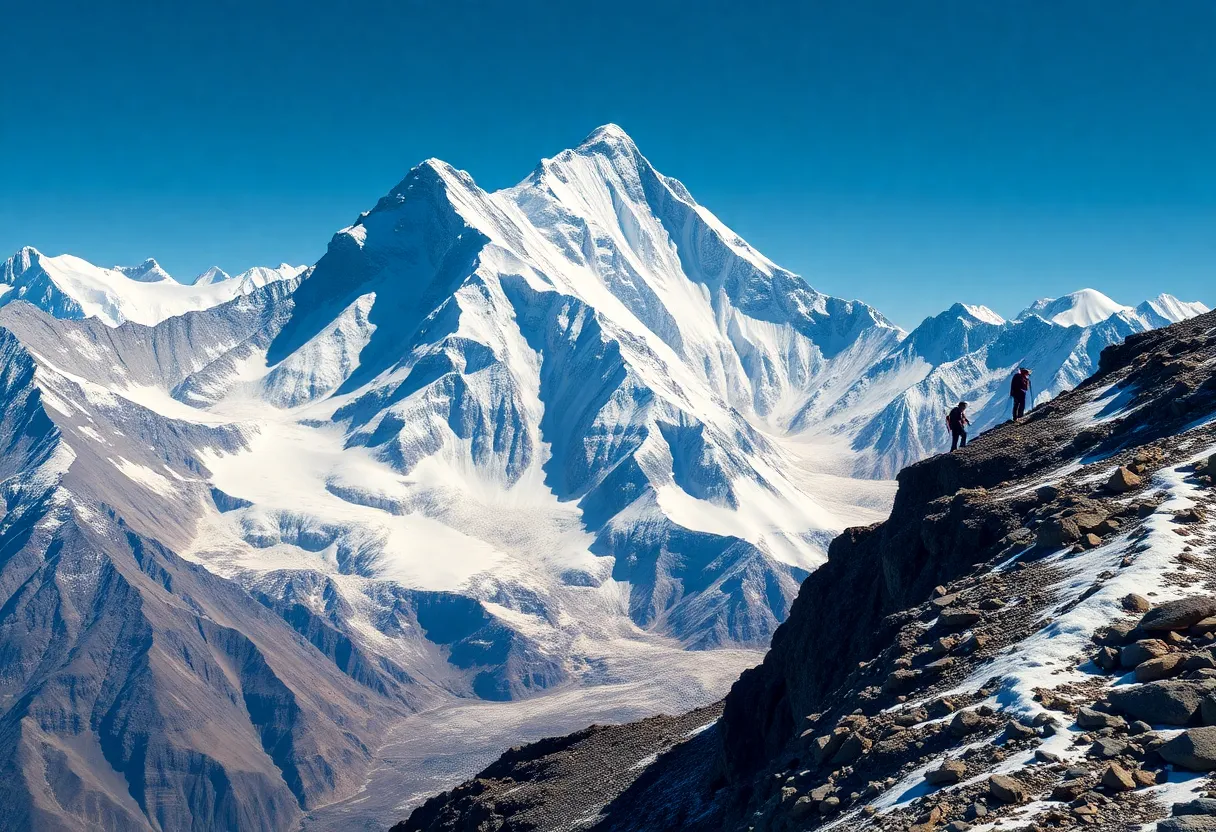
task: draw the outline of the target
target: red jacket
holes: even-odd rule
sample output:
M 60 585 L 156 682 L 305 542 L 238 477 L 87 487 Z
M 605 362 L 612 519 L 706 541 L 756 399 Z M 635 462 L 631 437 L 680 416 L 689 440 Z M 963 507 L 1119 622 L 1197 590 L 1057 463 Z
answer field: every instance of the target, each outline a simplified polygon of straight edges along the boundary
M 1029 389 L 1030 385 L 1030 377 L 1026 374 L 1019 372 L 1013 376 L 1011 383 L 1011 390 L 1010 395 L 1015 397 L 1025 395 Z

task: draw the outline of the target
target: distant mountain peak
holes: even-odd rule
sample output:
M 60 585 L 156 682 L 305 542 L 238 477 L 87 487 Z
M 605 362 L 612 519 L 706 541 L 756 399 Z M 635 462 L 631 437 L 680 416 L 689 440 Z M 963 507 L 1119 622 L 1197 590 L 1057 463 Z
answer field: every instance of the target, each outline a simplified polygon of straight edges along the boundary
M 1132 311 L 1131 308 L 1118 303 L 1101 292 L 1091 288 L 1085 288 L 1058 298 L 1042 298 L 1034 302 L 1018 316 L 1018 321 L 1033 314 L 1055 324 L 1065 326 L 1090 326 L 1105 320 L 1118 313 Z
M 136 266 L 115 266 L 114 270 L 135 281 L 146 283 L 158 283 L 172 280 L 171 276 L 165 271 L 155 259 L 149 257 Z
M 230 275 L 217 266 L 213 266 L 197 276 L 193 284 L 197 286 L 210 285 L 225 280 L 230 279 Z

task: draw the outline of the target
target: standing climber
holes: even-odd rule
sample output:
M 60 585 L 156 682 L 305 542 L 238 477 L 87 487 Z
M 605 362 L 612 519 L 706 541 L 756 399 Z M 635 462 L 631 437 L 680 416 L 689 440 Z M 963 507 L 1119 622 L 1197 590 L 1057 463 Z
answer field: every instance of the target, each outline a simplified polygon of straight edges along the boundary
M 1013 417 L 1015 421 L 1024 416 L 1027 397 L 1031 387 L 1031 372 L 1028 368 L 1022 367 L 1014 375 L 1011 382 L 1010 396 L 1013 400 Z
M 967 406 L 966 402 L 960 402 L 957 406 L 950 411 L 947 417 L 947 423 L 952 436 L 952 452 L 961 446 L 965 447 L 967 443 L 967 434 L 966 427 L 970 422 L 965 413 Z

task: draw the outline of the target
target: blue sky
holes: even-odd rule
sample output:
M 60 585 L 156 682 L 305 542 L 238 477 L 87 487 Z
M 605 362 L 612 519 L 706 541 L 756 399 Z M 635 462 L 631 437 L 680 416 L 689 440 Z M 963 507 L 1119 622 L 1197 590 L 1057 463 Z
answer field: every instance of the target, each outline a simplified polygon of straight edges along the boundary
M 1216 5 L 1209 1 L 905 0 L 782 3 L 702 2 L 362 2 L 41 2 L 8 5 L 0 95 L 0 252 L 31 244 L 50 254 L 73 253 L 104 265 L 156 257 L 174 275 L 194 275 L 214 263 L 232 272 L 256 264 L 316 261 L 334 230 L 349 223 L 423 158 L 437 156 L 469 171 L 484 188 L 507 186 L 605 121 L 622 124 L 659 169 L 684 181 L 694 195 L 763 252 L 827 292 L 866 300 L 906 327 L 960 299 L 1012 314 L 1036 298 L 1091 285 L 1128 304 L 1163 291 L 1216 304 Z

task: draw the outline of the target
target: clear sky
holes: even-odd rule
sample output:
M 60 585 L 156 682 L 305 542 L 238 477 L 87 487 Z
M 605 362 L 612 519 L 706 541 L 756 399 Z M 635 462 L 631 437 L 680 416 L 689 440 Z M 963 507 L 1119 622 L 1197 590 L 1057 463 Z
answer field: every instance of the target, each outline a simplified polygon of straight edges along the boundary
M 685 182 L 696 197 L 773 260 L 804 275 L 817 289 L 868 301 L 906 327 L 960 299 L 1011 315 L 1034 299 L 1091 285 L 1128 304 L 1163 291 L 1216 306 L 1216 5 L 1209 0 L 845 0 L 784 3 L 705 0 L 360 2 L 78 2 L 6 0 L 0 79 L 0 252 L 28 245 L 109 265 L 155 257 L 175 276 L 193 276 L 214 263 L 231 272 L 257 264 L 314 263 L 335 231 L 369 208 L 418 161 L 434 155 L 468 171 L 486 189 L 509 185 L 604 122 L 621 123 L 660 170 Z

